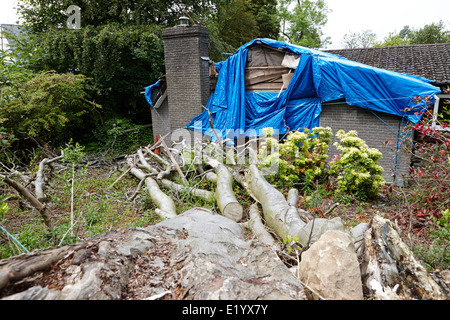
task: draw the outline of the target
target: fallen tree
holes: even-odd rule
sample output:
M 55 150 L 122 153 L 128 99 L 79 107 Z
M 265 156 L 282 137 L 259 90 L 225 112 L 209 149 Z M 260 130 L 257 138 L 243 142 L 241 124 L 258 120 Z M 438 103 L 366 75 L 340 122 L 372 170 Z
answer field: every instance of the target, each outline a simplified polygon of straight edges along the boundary
M 75 245 L 45 250 L 0 261 L 0 290 L 2 299 L 20 300 L 69 299 L 225 299 L 232 300 L 255 299 L 306 299 L 303 287 L 284 265 L 274 252 L 259 242 L 246 242 L 242 229 L 236 222 L 202 208 L 196 208 L 158 224 L 142 228 L 113 231 Z
M 357 251 L 360 261 L 362 290 L 366 299 L 446 299 L 449 293 L 429 275 L 412 254 L 389 223 L 375 216 L 370 224 L 361 224 L 349 230 L 344 227 L 338 217 L 330 220 L 316 217 L 298 207 L 298 191 L 291 188 L 286 197 L 268 182 L 255 164 L 237 167 L 231 160 L 227 165 L 224 160 L 206 156 L 203 164 L 191 165 L 190 179 L 177 163 L 175 156 L 164 155 L 167 148 L 159 155 L 152 152 L 152 148 L 145 148 L 128 157 L 124 174 L 128 173 L 134 176 L 144 188 L 156 206 L 155 212 L 165 221 L 145 228 L 123 229 L 109 232 L 69 246 L 47 249 L 0 260 L 0 298 L 9 299 L 306 299 L 308 291 L 322 298 L 327 291 L 302 282 L 298 268 L 291 272 L 287 267 L 296 267 L 305 259 L 314 259 L 313 255 L 302 255 L 329 230 L 337 230 L 353 243 L 350 249 Z M 172 193 L 185 193 L 217 204 L 217 210 L 195 208 L 183 213 L 178 212 Z M 253 202 L 248 209 L 248 216 L 233 191 L 234 180 L 244 188 Z M 214 191 L 198 188 L 194 179 L 195 175 L 212 183 Z M 243 234 L 244 225 L 249 228 L 253 236 Z M 325 254 L 334 254 L 325 247 L 320 249 Z M 222 145 L 214 145 L 216 151 Z M 334 268 L 322 268 L 327 272 Z M 337 256 L 329 261 L 338 261 Z M 322 272 L 313 268 L 312 272 Z

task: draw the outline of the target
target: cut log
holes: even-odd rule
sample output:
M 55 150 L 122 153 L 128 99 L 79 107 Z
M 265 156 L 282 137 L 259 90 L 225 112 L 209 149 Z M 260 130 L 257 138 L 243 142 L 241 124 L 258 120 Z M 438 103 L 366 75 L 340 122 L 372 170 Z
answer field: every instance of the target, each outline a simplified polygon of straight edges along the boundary
M 299 197 L 299 193 L 298 189 L 294 188 L 293 188 L 289 190 L 287 197 L 287 201 L 288 205 L 295 207 L 297 206 L 298 199 Z
M 258 169 L 255 164 L 251 164 L 246 175 L 247 183 L 254 196 L 258 199 L 262 206 L 264 218 L 268 226 L 273 229 L 276 234 L 284 241 L 288 241 L 289 236 L 292 240 L 297 235 L 299 235 L 301 230 L 305 225 L 305 224 L 287 202 L 283 195 L 275 188 L 271 184 L 267 182 L 262 174 Z
M 219 207 L 221 213 L 226 217 L 231 219 L 235 221 L 240 221 L 243 216 L 243 207 L 237 200 L 233 190 L 233 177 L 229 170 L 224 164 L 219 162 L 218 160 L 206 157 L 205 160 L 207 164 L 214 168 L 217 176 L 217 186 L 214 195 Z
M 261 219 L 260 211 L 259 211 L 257 202 L 250 206 L 249 215 L 250 219 L 249 221 L 249 225 L 257 239 L 262 243 L 272 248 L 276 251 L 279 251 L 280 249 L 279 245 L 277 244 L 275 240 L 266 229 Z
M 135 167 L 131 167 L 130 173 L 137 177 L 140 181 L 141 180 L 145 179 L 146 188 L 152 200 L 158 207 L 155 211 L 161 218 L 166 219 L 172 218 L 176 216 L 176 211 L 174 201 L 162 191 L 160 189 L 157 182 L 153 179 L 147 175 L 141 170 Z M 129 162 L 130 167 L 133 164 Z
M 302 300 L 306 299 L 304 288 L 285 266 L 273 251 L 256 241 L 247 241 L 240 226 L 235 222 L 204 208 L 194 208 L 176 217 L 145 228 L 134 228 L 111 231 L 76 245 L 47 250 L 0 260 L 0 283 L 3 289 L 0 293 L 0 298 L 8 300 L 136 300 L 150 299 L 181 300 Z M 8 272 L 18 267 L 26 269 L 26 276 L 11 278 Z M 169 318 L 176 318 L 180 313 L 179 309 L 169 308 L 175 314 Z M 45 261 L 48 256 L 52 258 L 36 268 L 34 263 Z
M 377 215 L 373 217 L 370 227 L 365 233 L 364 238 L 364 249 L 361 266 L 361 273 L 363 281 L 363 288 L 365 296 L 370 299 L 385 300 L 392 300 L 396 299 L 405 300 L 439 300 L 448 298 L 439 286 L 428 273 L 425 268 L 415 257 L 413 253 L 406 244 L 402 241 L 393 224 L 388 220 Z

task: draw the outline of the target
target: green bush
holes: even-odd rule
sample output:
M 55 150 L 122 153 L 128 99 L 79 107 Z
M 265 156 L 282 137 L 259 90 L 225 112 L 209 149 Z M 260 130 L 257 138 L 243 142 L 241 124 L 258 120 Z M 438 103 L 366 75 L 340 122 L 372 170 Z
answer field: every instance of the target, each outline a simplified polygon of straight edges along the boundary
M 3 92 L 4 100 L 0 103 L 1 123 L 4 128 L 17 137 L 24 133 L 32 137 L 46 142 L 51 141 L 55 145 L 60 145 L 71 137 L 77 136 L 80 131 L 85 131 L 92 112 L 101 106 L 89 100 L 91 88 L 86 77 L 82 75 L 66 74 L 61 74 L 54 72 L 46 72 L 40 74 L 36 74 L 29 79 L 11 86 L 6 86 Z
M 259 154 L 259 168 L 268 167 L 272 161 L 278 161 L 279 167 L 278 173 L 269 178 L 281 186 L 288 186 L 299 185 L 302 189 L 313 187 L 315 182 L 326 175 L 326 164 L 328 147 L 331 142 L 330 136 L 333 134 L 330 128 L 322 128 L 318 127 L 311 130 L 305 129 L 303 132 L 295 131 L 289 133 L 285 141 L 277 146 L 274 153 L 268 155 L 268 151 L 275 142 L 270 135 L 270 131 L 266 131 L 268 140 L 263 146 Z
M 304 191 L 312 189 L 316 183 L 323 184 L 331 181 L 331 186 L 337 195 L 344 198 L 349 195 L 354 196 L 361 200 L 365 200 L 373 198 L 377 195 L 385 182 L 382 176 L 383 169 L 377 162 L 383 156 L 377 149 L 369 148 L 363 140 L 357 137 L 357 131 L 350 131 L 346 133 L 342 130 L 337 132 L 336 137 L 341 141 L 334 144 L 341 153 L 340 156 L 336 155 L 335 159 L 328 164 L 328 149 L 331 139 L 332 132 L 330 128 L 315 127 L 312 131 L 306 129 L 302 132 L 296 131 L 290 132 L 285 140 L 280 143 L 271 136 L 271 130 L 267 128 L 264 132 L 267 137 L 260 150 L 258 157 L 260 170 L 274 164 L 278 164 L 278 173 L 266 176 L 270 182 L 279 186 L 290 187 L 295 186 Z
M 341 155 L 335 157 L 331 163 L 329 174 L 337 178 L 336 193 L 342 196 L 348 194 L 352 194 L 356 196 L 361 200 L 365 200 L 373 198 L 378 195 L 381 188 L 385 183 L 382 175 L 383 169 L 378 163 L 378 159 L 382 158 L 381 152 L 376 149 L 368 147 L 364 140 L 357 137 L 357 131 L 350 131 L 346 133 L 342 130 L 336 132 L 336 137 L 341 141 L 334 144 L 339 151 L 341 151 Z

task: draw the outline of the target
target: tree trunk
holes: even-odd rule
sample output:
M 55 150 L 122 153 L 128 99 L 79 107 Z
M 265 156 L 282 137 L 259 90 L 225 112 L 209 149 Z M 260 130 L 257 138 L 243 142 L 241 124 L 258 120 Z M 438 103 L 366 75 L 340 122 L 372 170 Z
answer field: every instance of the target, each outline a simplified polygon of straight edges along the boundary
M 301 230 L 305 225 L 305 224 L 297 214 L 295 208 L 289 206 L 283 195 L 269 183 L 265 179 L 261 173 L 254 164 L 251 164 L 246 175 L 247 184 L 254 196 L 258 199 L 262 206 L 264 218 L 268 226 L 273 229 L 276 233 L 283 241 L 287 241 L 289 236 L 293 239 L 296 235 L 299 235 Z
M 217 187 L 214 195 L 217 201 L 220 211 L 224 216 L 229 218 L 235 221 L 240 221 L 243 216 L 243 207 L 237 200 L 233 190 L 233 176 L 225 165 L 214 159 L 210 158 L 206 158 L 205 160 L 207 164 L 214 168 L 217 176 Z
M 364 239 L 364 248 L 361 266 L 364 293 L 368 298 L 381 300 L 412 299 L 446 299 L 446 295 L 421 264 L 415 257 L 413 253 L 401 239 L 399 235 L 390 221 L 379 216 L 375 216 L 372 221 L 369 229 L 366 231 Z
M 114 299 L 166 299 L 175 300 L 208 299 L 215 300 L 306 299 L 303 287 L 279 259 L 275 252 L 258 242 L 245 240 L 244 232 L 236 222 L 203 208 L 195 208 L 173 218 L 145 228 L 135 228 L 109 232 L 75 245 L 39 251 L 33 253 L 0 260 L 0 298 L 12 300 L 54 299 L 58 300 L 71 299 L 75 300 Z

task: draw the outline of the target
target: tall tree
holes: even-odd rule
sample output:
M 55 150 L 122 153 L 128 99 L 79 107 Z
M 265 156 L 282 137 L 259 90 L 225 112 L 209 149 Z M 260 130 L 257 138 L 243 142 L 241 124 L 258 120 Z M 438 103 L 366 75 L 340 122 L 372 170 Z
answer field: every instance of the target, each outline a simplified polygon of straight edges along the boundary
M 281 23 L 281 39 L 296 44 L 308 47 L 318 48 L 328 43 L 329 43 L 329 38 L 323 39 L 322 27 L 327 23 L 327 15 L 330 11 L 327 6 L 324 0 L 299 0 L 295 1 L 289 0 L 279 0 L 279 16 Z
M 438 21 L 440 22 L 428 24 L 421 28 L 417 29 L 412 29 L 408 26 L 403 27 L 403 29 L 398 33 L 392 32 L 377 46 L 392 46 L 403 45 L 422 44 L 443 43 L 450 42 L 450 31 L 446 30 L 445 25 L 443 21 Z
M 258 24 L 252 11 L 248 0 L 232 0 L 222 4 L 222 19 L 216 21 L 218 28 L 220 38 L 235 49 L 258 36 Z
M 137 120 L 150 121 L 147 105 L 140 93 L 144 87 L 156 81 L 164 72 L 164 60 L 161 33 L 162 28 L 175 25 L 179 17 L 185 14 L 185 9 L 195 19 L 199 20 L 207 9 L 213 7 L 212 1 L 176 0 L 62 0 L 19 0 L 18 11 L 27 28 L 27 41 L 21 43 L 20 49 L 27 54 L 39 59 L 30 60 L 30 67 L 37 71 L 55 70 L 62 73 L 67 72 L 80 73 L 92 78 L 98 93 L 96 101 L 104 106 L 104 112 L 125 115 L 135 114 Z M 71 4 L 81 7 L 81 30 L 70 30 L 65 26 L 69 16 L 67 9 Z
M 258 30 L 257 36 L 263 38 L 270 38 L 277 39 L 279 35 L 280 29 L 280 20 L 278 16 L 278 11 L 277 7 L 278 1 L 276 0 L 249 0 L 249 5 L 250 9 L 254 16 L 257 24 Z
M 345 48 L 367 48 L 375 46 L 377 42 L 376 41 L 376 34 L 370 30 L 364 30 L 360 32 L 350 32 L 344 35 L 343 39 L 342 39 L 341 43 L 344 47 Z
M 438 22 L 425 25 L 424 27 L 417 30 L 413 30 L 408 36 L 410 40 L 410 44 L 422 44 L 441 43 L 450 42 L 450 31 L 445 30 L 445 25 L 442 20 Z

